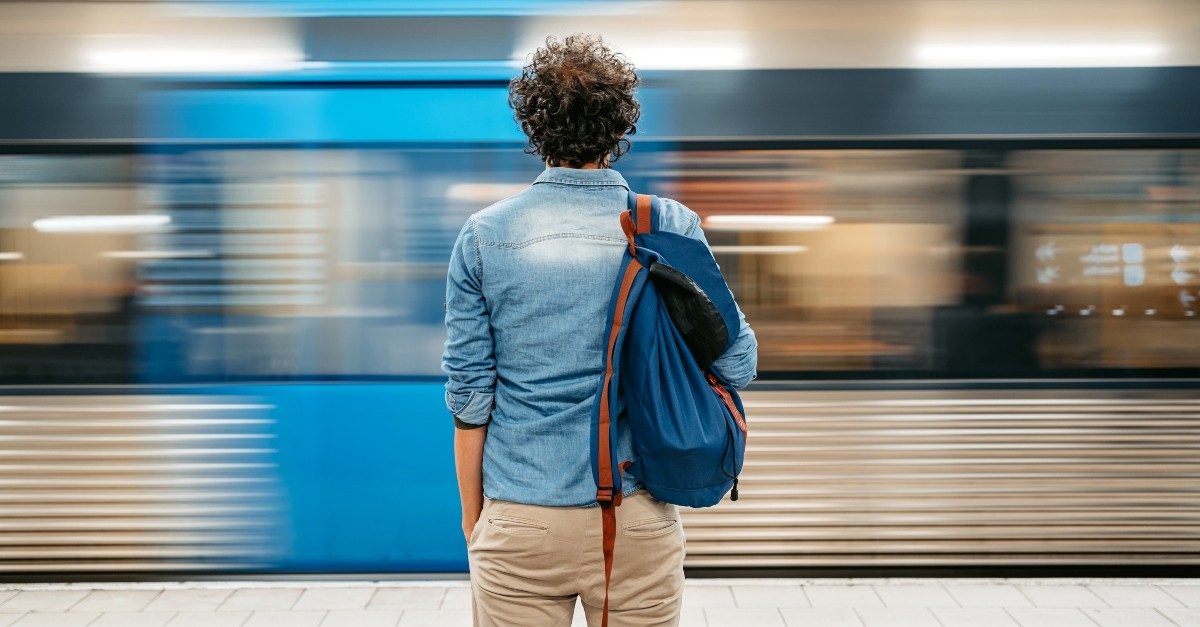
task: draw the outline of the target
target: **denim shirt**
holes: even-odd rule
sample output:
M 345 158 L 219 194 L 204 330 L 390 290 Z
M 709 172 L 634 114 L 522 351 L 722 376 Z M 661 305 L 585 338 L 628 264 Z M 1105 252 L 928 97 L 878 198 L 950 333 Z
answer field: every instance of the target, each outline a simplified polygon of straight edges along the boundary
M 488 424 L 483 463 L 483 489 L 486 497 L 547 507 L 595 505 L 596 485 L 591 473 L 590 448 L 593 409 L 605 363 L 606 322 L 612 291 L 627 242 L 619 222 L 619 214 L 626 209 L 628 186 L 622 175 L 611 169 L 548 168 L 527 189 L 469 217 L 453 248 L 448 272 L 445 321 L 448 333 L 442 367 L 447 374 L 446 403 L 460 428 Z M 732 385 L 743 387 L 756 375 L 757 341 L 739 309 L 741 323 L 737 339 L 711 368 Z M 676 201 L 661 199 L 660 228 L 704 241 L 697 214 Z M 634 459 L 626 420 L 618 418 L 618 459 Z M 626 477 L 626 495 L 641 487 L 637 480 Z

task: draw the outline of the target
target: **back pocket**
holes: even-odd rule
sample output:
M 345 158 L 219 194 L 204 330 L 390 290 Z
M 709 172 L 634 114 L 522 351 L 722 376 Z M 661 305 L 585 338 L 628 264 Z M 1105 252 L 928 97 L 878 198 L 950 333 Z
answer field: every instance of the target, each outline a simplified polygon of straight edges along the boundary
M 499 532 L 511 535 L 544 535 L 548 532 L 549 524 L 535 520 L 500 514 L 489 516 L 488 521 L 489 526 Z
M 621 534 L 626 536 L 640 538 L 650 538 L 665 535 L 675 530 L 678 526 L 678 519 L 672 516 L 659 517 L 641 520 L 623 524 L 621 530 Z

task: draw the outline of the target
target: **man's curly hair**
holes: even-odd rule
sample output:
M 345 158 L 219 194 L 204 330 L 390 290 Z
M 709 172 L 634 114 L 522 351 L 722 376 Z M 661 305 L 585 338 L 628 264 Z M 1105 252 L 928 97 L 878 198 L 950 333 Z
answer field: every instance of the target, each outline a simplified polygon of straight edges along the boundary
M 509 103 L 515 113 L 514 117 L 528 138 L 526 153 L 539 155 L 551 166 L 579 167 L 590 163 L 615 161 L 630 148 L 627 137 L 636 132 L 641 110 L 633 92 L 640 82 L 635 69 L 621 54 L 612 52 L 599 37 L 575 33 L 560 42 L 552 37 L 547 38 L 545 47 L 538 49 L 520 75 L 509 82 Z

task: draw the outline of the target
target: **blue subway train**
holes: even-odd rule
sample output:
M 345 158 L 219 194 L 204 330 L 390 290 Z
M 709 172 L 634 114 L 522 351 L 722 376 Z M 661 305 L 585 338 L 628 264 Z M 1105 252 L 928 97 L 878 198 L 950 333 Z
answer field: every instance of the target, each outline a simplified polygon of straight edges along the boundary
M 631 153 L 615 164 L 638 190 L 679 199 L 699 213 L 713 250 L 760 340 L 760 374 L 745 396 L 751 432 L 740 502 L 685 513 L 689 568 L 694 574 L 945 568 L 987 573 L 1017 566 L 1189 568 L 1199 562 L 1200 315 L 1200 67 L 1069 68 L 767 68 L 646 70 L 642 95 L 644 113 Z M 294 71 L 145 76 L 67 72 L 0 72 L 0 417 L 0 578 L 201 573 L 456 573 L 466 569 L 440 364 L 445 270 L 453 238 L 468 215 L 529 185 L 542 165 L 529 155 L 505 101 L 512 62 L 335 60 Z M 363 24 L 334 23 L 327 5 L 305 23 L 310 41 L 340 41 Z

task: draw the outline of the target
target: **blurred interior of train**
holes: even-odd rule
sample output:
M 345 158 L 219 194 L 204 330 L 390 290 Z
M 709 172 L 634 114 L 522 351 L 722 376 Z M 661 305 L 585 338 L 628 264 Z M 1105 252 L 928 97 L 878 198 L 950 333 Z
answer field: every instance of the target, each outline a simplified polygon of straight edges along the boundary
M 709 242 L 760 341 L 759 378 L 746 395 L 752 432 L 740 514 L 689 513 L 689 567 L 1197 563 L 1200 550 L 1195 392 L 1200 366 L 1200 4 L 1190 0 L 633 0 L 588 3 L 547 0 L 134 0 L 0 3 L 0 532 L 0 573 L 169 570 L 382 571 L 463 570 L 450 460 L 440 385 L 445 271 L 453 237 L 470 214 L 527 186 L 544 166 L 528 154 L 506 103 L 506 83 L 546 35 L 599 32 L 642 70 L 643 116 L 629 154 L 615 164 L 637 191 L 675 198 L 699 213 Z M 403 513 L 413 501 L 425 508 L 421 525 Z
M 1184 149 L 993 150 L 949 149 L 746 149 L 728 148 L 650 150 L 634 173 L 648 191 L 678 199 L 700 214 L 715 252 L 759 337 L 761 378 L 1052 376 L 1152 376 L 1198 369 L 1197 279 L 1200 273 L 1200 151 Z M 144 148 L 133 154 L 14 154 L 0 156 L 0 204 L 3 208 L 0 377 L 7 383 L 124 383 L 210 380 L 438 376 L 442 337 L 441 298 L 446 252 L 465 216 L 527 185 L 537 168 L 518 148 L 438 148 Z M 104 218 L 131 215 L 126 224 Z

